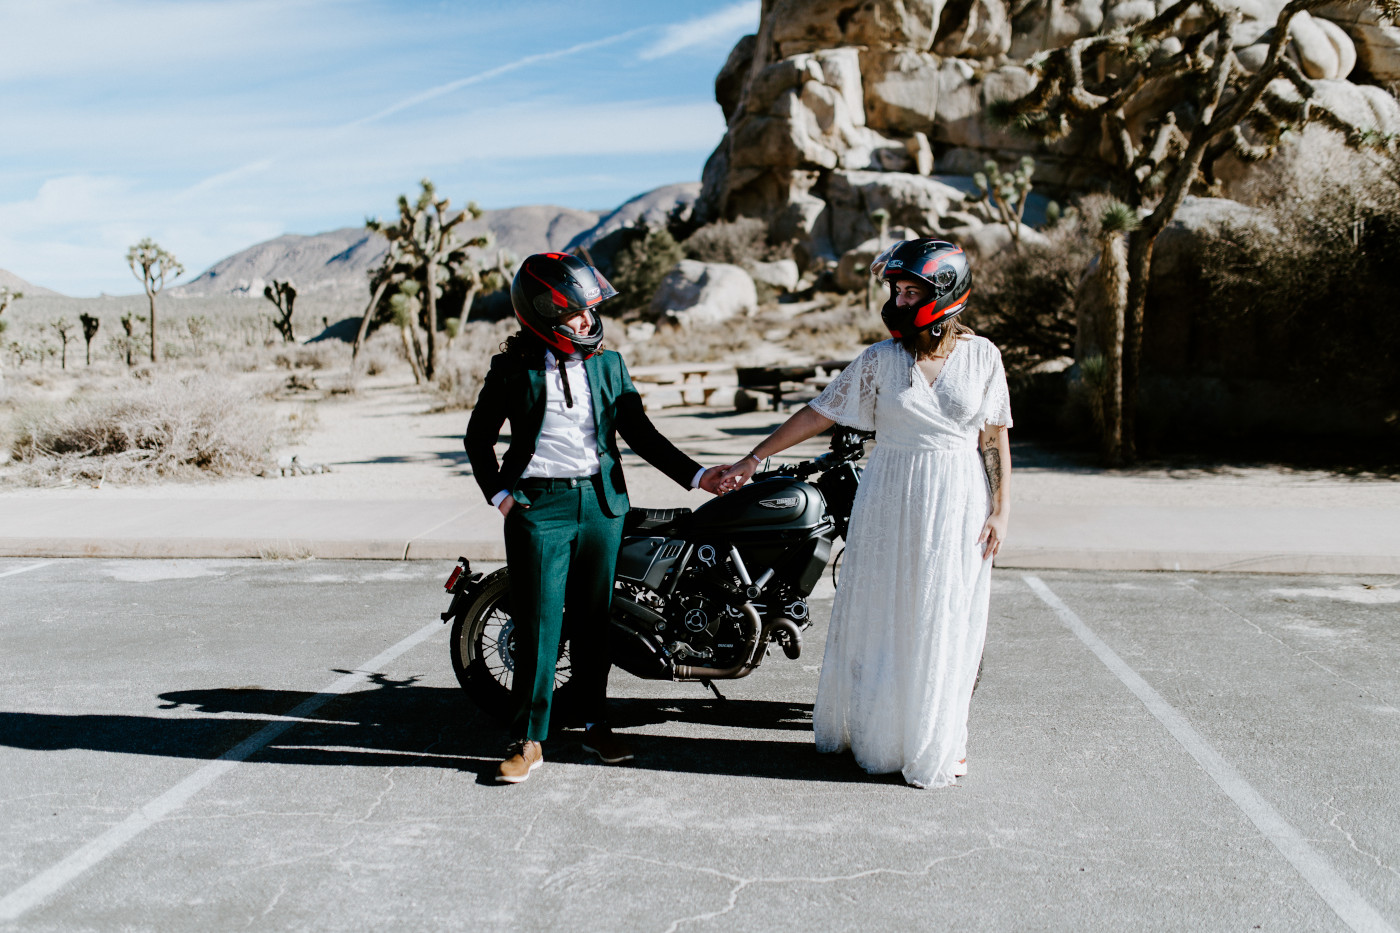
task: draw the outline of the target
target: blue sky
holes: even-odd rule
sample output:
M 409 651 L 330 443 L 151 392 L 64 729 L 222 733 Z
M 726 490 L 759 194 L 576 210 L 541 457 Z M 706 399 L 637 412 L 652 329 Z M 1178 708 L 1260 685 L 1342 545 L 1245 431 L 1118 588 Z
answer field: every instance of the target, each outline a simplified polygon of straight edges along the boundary
M 127 294 L 138 288 L 122 258 L 128 245 L 149 235 L 176 254 L 192 276 L 232 252 L 283 233 L 314 233 L 392 214 L 396 197 L 428 175 L 457 206 L 472 198 L 489 209 L 537 202 L 602 210 L 660 184 L 696 179 L 724 129 L 712 82 L 735 40 L 758 27 L 759 0 L 442 2 L 395 0 L 0 0 L 0 113 L 4 113 L 4 157 L 0 161 L 0 266 L 33 283 L 72 295 Z

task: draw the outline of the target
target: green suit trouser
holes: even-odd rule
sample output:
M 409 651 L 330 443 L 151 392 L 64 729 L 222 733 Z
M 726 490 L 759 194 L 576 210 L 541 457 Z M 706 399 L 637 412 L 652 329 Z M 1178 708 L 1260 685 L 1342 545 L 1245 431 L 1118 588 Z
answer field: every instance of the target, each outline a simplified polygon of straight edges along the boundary
M 623 517 L 608 517 L 600 506 L 596 476 L 592 480 L 524 479 L 517 486 L 532 504 L 527 508 L 517 504 L 506 518 L 504 533 L 515 634 L 512 737 L 543 741 L 548 734 L 561 640 L 569 642 L 570 677 L 578 704 L 576 711 L 585 722 L 606 722 L 606 686 L 610 664 L 607 648 L 607 625 L 618 549 L 621 541 Z

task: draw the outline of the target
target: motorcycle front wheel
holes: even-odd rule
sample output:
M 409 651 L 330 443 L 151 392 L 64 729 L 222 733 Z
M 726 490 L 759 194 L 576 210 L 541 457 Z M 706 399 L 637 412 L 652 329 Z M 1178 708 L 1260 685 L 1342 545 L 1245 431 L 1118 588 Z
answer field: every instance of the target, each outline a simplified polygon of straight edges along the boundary
M 450 640 L 451 658 L 454 672 L 460 684 L 479 709 L 502 722 L 508 722 L 513 712 L 511 695 L 516 667 L 515 622 L 510 609 L 508 569 L 503 568 L 486 576 L 476 588 L 474 598 L 454 617 Z M 557 664 L 551 718 L 555 723 L 563 725 L 573 705 L 569 643 L 566 637 L 561 642 Z

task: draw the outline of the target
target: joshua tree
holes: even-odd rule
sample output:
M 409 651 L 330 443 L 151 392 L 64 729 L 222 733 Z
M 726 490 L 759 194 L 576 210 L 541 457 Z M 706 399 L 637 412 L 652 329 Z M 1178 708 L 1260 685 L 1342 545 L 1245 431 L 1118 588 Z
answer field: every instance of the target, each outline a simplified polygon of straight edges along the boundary
M 1031 180 L 1034 170 L 1034 159 L 1026 155 L 1020 161 L 1016 169 L 1008 173 L 1002 173 L 996 162 L 989 160 L 985 163 L 983 171 L 973 175 L 978 191 L 978 196 L 967 195 L 966 200 L 974 203 L 983 201 L 988 208 L 1011 232 L 1013 248 L 1019 249 L 1019 240 L 1022 220 L 1032 185 Z
M 1106 369 L 1102 392 L 1102 446 L 1104 457 L 1110 464 L 1119 465 L 1123 458 L 1123 356 L 1126 308 L 1128 299 L 1128 256 L 1125 236 L 1140 226 L 1140 220 L 1135 210 L 1116 200 L 1106 207 L 1100 218 L 1099 253 L 1097 273 L 1105 305 L 1104 323 L 1107 333 L 1102 335 L 1106 354 Z
M 98 332 L 100 325 L 100 319 L 83 311 L 80 315 L 80 321 L 86 346 L 85 365 L 90 366 L 91 358 L 90 350 L 92 341 Z
M 23 297 L 23 292 L 11 291 L 8 287 L 0 286 L 0 316 L 7 309 L 13 300 Z M 7 326 L 7 322 L 0 317 L 0 333 L 2 335 Z M 0 372 L 0 383 L 3 383 L 3 372 Z
M 418 295 L 422 286 L 415 280 L 410 279 L 399 283 L 397 292 L 390 298 L 390 306 L 395 322 L 399 326 L 407 358 L 413 371 L 416 384 L 422 384 L 427 376 L 424 357 L 415 332 L 421 305 Z
M 57 335 L 61 343 L 60 355 L 61 359 L 61 369 L 66 370 L 66 346 L 72 339 L 72 324 L 65 317 L 61 316 L 49 324 L 50 329 Z
M 186 320 L 186 329 L 190 336 L 193 354 L 197 357 L 201 355 L 203 345 L 202 341 L 207 336 L 209 320 L 205 315 L 193 315 Z
M 352 366 L 364 341 L 375 311 L 388 288 L 404 280 L 406 273 L 404 269 L 404 253 L 399 241 L 390 239 L 388 251 L 378 267 L 370 273 L 371 297 L 364 312 L 352 348 Z
M 1242 67 L 1233 50 L 1233 35 L 1241 13 L 1217 0 L 1178 0 L 1152 19 L 1128 30 L 1085 37 L 1032 61 L 1040 80 L 1021 99 L 997 102 L 992 115 L 1046 141 L 1058 140 L 1078 129 L 1091 138 L 1103 137 L 1110 151 L 1103 168 L 1113 194 L 1130 208 L 1151 210 L 1128 236 L 1126 251 L 1126 310 L 1122 348 L 1122 453 L 1124 461 L 1136 460 L 1135 425 L 1146 293 L 1154 243 L 1193 187 L 1209 182 L 1214 161 L 1229 152 L 1252 162 L 1271 156 L 1283 134 L 1313 121 L 1339 132 L 1351 147 L 1394 145 L 1370 128 L 1355 126 L 1324 105 L 1315 85 L 1284 53 L 1293 17 L 1326 4 L 1329 0 L 1290 0 L 1277 17 L 1264 63 L 1254 75 Z M 1378 5 L 1393 22 L 1400 13 L 1400 0 L 1379 0 Z M 1344 5 L 1356 5 L 1363 0 L 1339 0 Z
M 280 317 L 273 322 L 283 339 L 284 344 L 293 342 L 294 338 L 292 324 L 293 307 L 297 292 L 290 281 L 282 281 L 274 279 L 270 285 L 265 286 L 263 295 L 275 305 Z
M 125 312 L 120 319 L 125 335 L 120 341 L 120 345 L 125 357 L 126 365 L 130 368 L 133 364 L 133 350 L 139 338 L 136 333 L 136 325 L 145 321 L 144 316 L 134 315 L 130 312 Z
M 438 322 L 436 301 L 439 293 L 440 269 L 462 263 L 455 256 L 468 246 L 486 246 L 490 241 L 481 236 L 465 243 L 458 242 L 454 228 L 469 217 L 478 219 L 484 211 L 474 202 L 469 202 L 465 210 L 452 217 L 448 216 L 450 203 L 446 198 L 438 199 L 432 182 L 426 178 L 421 181 L 422 190 L 416 201 L 411 203 L 403 194 L 398 199 L 399 216 L 396 224 L 385 224 L 373 217 L 366 222 L 367 227 L 402 245 L 404 257 L 412 260 L 416 268 L 414 277 L 421 277 L 426 311 L 427 349 L 425 357 L 425 375 L 431 380 L 436 368 Z
M 184 273 L 184 268 L 175 257 L 149 238 L 145 238 L 129 249 L 126 258 L 134 275 L 143 285 L 149 305 L 150 341 L 150 360 L 154 363 L 157 359 L 156 318 L 155 295 L 165 287 L 167 278 L 173 279 Z
M 517 258 L 507 250 L 501 249 L 496 252 L 495 262 L 489 265 L 479 263 L 461 251 L 460 260 L 454 263 L 451 268 L 453 278 L 466 284 L 460 320 L 466 322 L 476 296 L 485 291 L 492 291 L 510 287 L 514 272 L 519 263 Z M 470 245 L 491 246 L 493 239 L 489 233 L 472 241 Z

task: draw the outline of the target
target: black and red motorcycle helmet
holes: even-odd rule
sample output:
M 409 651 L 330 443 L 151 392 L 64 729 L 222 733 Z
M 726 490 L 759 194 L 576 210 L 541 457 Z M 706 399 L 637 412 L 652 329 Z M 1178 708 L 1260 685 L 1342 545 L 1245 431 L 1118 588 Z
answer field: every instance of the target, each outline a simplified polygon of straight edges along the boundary
M 531 255 L 523 261 L 512 282 L 511 295 L 513 309 L 521 325 L 561 356 L 570 359 L 586 359 L 599 352 L 603 338 L 602 320 L 595 310 L 600 303 L 616 295 L 617 291 L 596 269 L 573 255 L 552 252 Z M 580 312 L 588 313 L 591 322 L 588 335 L 580 336 L 562 322 L 566 318 Z
M 966 255 L 961 248 L 949 242 L 930 238 L 921 238 L 900 241 L 883 252 L 871 265 L 871 272 L 890 285 L 890 296 L 881 311 L 882 320 L 893 337 L 903 338 L 933 327 L 941 334 L 941 324 L 964 310 L 971 291 L 971 269 Z M 918 307 L 897 307 L 894 295 L 895 281 L 906 276 L 918 279 L 930 287 L 929 301 Z

